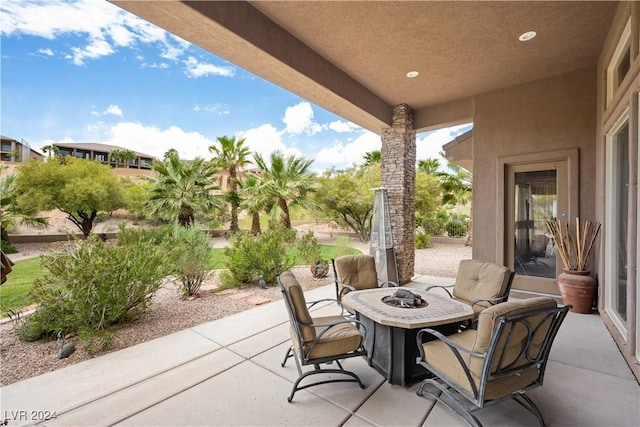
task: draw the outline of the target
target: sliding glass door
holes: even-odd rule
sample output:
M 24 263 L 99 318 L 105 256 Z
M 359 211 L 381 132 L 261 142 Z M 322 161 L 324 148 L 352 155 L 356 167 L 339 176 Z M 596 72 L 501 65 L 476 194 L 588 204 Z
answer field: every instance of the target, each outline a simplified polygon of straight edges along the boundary
M 616 326 L 624 336 L 626 336 L 627 322 L 627 267 L 628 263 L 627 250 L 629 242 L 628 233 L 629 198 L 629 130 L 628 119 L 624 118 L 610 133 L 607 137 L 606 204 L 606 227 L 605 248 L 606 263 L 605 274 L 606 278 L 605 293 L 605 306 Z

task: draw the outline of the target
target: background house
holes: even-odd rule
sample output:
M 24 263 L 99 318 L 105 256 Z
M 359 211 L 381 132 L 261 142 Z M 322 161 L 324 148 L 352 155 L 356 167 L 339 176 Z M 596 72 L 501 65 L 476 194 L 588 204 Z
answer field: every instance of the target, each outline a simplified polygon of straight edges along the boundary
M 21 163 L 26 162 L 30 159 L 41 159 L 44 155 L 31 148 L 27 141 L 21 139 L 20 141 L 6 136 L 0 136 L 0 162 L 5 169 L 3 172 L 11 172 Z
M 135 158 L 131 159 L 119 159 L 111 153 L 115 151 L 124 151 L 129 149 L 121 147 L 107 144 L 89 143 L 54 143 L 53 146 L 57 148 L 59 156 L 69 156 L 91 160 L 95 160 L 108 165 L 115 169 L 117 174 L 123 176 L 148 175 L 153 175 L 152 168 L 152 163 L 155 158 L 150 155 L 134 151 Z

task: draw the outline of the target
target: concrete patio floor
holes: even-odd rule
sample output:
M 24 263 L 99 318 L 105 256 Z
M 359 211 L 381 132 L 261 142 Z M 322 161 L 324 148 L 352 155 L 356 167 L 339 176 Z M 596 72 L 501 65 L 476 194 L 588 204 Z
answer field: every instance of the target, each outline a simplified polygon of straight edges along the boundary
M 280 363 L 289 344 L 287 314 L 281 300 L 227 317 L 1 388 L 0 392 L 1 416 L 10 426 L 25 425 L 103 426 L 112 425 L 153 426 L 205 425 L 394 426 L 460 426 L 465 424 L 432 398 L 416 396 L 417 385 L 407 388 L 391 385 L 361 358 L 349 359 L 343 365 L 359 374 L 367 387 L 363 390 L 352 383 L 328 384 L 297 392 L 292 404 L 286 399 L 297 376 L 295 365 L 291 360 L 284 369 Z M 598 315 L 569 314 L 554 341 L 543 387 L 529 392 L 550 426 L 640 426 L 640 388 Z M 475 413 L 486 426 L 537 426 L 535 418 L 516 403 L 506 402 Z M 330 285 L 306 293 L 307 301 L 334 296 L 334 287 Z M 415 281 L 432 284 L 447 283 L 453 280 L 420 275 Z M 336 313 L 335 305 L 325 304 L 313 311 L 315 316 Z M 41 418 L 55 412 L 56 418 L 45 421 Z

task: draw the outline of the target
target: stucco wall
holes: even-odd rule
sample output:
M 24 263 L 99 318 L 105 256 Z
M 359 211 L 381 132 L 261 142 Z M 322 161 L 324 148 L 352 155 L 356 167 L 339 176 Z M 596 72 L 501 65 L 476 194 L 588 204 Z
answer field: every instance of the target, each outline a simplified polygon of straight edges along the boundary
M 497 176 L 498 158 L 502 156 L 512 156 L 574 148 L 579 148 L 580 203 L 580 217 L 594 218 L 595 131 L 596 119 L 596 69 L 586 69 L 477 96 L 475 100 L 474 133 L 474 192 L 473 197 L 474 219 L 474 235 L 473 258 L 498 262 L 496 253 L 503 252 L 503 242 L 496 237 L 496 221 L 499 215 L 498 188 Z

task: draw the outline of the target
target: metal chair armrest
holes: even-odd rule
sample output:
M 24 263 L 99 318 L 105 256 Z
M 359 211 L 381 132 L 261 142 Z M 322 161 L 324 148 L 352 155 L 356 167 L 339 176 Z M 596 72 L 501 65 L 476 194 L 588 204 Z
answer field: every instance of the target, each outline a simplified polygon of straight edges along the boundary
M 452 299 L 453 297 L 452 293 L 446 288 L 452 288 L 455 286 L 453 285 L 444 286 L 442 285 L 432 285 L 425 288 L 425 291 L 428 291 L 434 288 L 440 288 L 444 290 Z
M 416 363 L 421 365 L 427 367 L 428 363 L 425 359 L 424 346 L 423 348 L 422 337 L 423 333 L 427 333 L 435 337 L 446 344 L 449 349 L 453 354 L 465 374 L 474 396 L 477 396 L 478 392 L 475 382 L 474 382 L 469 369 L 462 358 L 461 352 L 476 357 L 485 359 L 486 353 L 478 353 L 467 349 L 452 341 L 441 333 L 433 329 L 426 328 L 419 331 L 416 337 L 417 344 L 420 356 L 416 358 Z
M 503 302 L 507 299 L 503 298 L 494 298 L 492 299 L 474 299 L 469 302 L 470 306 L 472 306 L 472 307 L 476 304 L 480 302 L 487 302 L 493 305 Z
M 341 282 L 336 282 L 337 286 L 339 283 L 342 287 L 339 291 L 337 301 L 339 305 L 341 303 L 340 302 L 343 296 L 350 291 L 357 291 L 355 290 L 357 289 L 350 285 L 345 284 Z
M 307 307 L 310 308 L 321 302 L 337 302 L 337 300 L 336 299 L 328 298 L 324 298 L 326 299 L 321 299 L 313 301 L 308 301 L 305 303 L 309 306 Z

